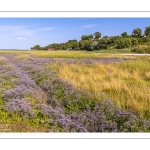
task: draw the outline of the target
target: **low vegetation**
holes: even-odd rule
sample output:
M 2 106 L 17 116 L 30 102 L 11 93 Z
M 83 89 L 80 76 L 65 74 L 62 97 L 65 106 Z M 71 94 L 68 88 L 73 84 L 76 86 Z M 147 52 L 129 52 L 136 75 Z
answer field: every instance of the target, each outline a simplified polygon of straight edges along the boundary
M 43 52 L 21 52 L 3 53 L 0 53 L 0 132 L 149 132 L 150 130 L 149 90 L 150 68 L 150 61 L 149 57 L 124 56 L 101 54 L 94 52 Z
M 148 47 L 141 47 L 143 48 L 139 47 L 136 47 L 131 50 L 131 52 L 136 53 L 146 54 L 150 54 L 150 46 L 146 46 Z

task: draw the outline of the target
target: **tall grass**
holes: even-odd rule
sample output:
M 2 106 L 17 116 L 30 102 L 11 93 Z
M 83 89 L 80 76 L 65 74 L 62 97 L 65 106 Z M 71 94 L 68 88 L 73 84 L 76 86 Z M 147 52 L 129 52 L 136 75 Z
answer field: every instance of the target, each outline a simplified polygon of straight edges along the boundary
M 45 51 L 41 51 L 39 52 L 31 52 L 31 53 L 32 56 L 36 56 L 42 58 L 97 58 L 101 56 L 101 54 L 97 54 L 92 52 L 82 51 L 59 51 L 49 52 Z
M 34 56 L 42 58 L 97 58 L 101 56 L 101 54 L 99 53 L 84 51 L 52 51 L 54 52 L 48 51 L 0 51 L 0 54 L 10 54 L 21 55 L 19 54 L 25 55 Z
M 107 50 L 91 51 L 0 51 L 0 54 L 13 54 L 19 57 L 16 59 L 22 59 L 33 56 L 33 57 L 46 58 L 80 58 L 78 59 L 85 58 L 93 58 L 110 57 L 114 57 L 115 53 L 116 54 L 115 58 L 122 57 L 117 54 L 131 53 L 130 52 L 130 50 L 126 49 L 128 50 L 124 49 L 126 50 Z M 111 55 L 112 53 L 113 55 L 113 56 Z M 22 56 L 19 56 L 20 55 Z
M 80 88 L 88 90 L 91 92 L 92 96 L 98 99 L 110 99 L 114 101 L 120 107 L 124 110 L 127 109 L 132 109 L 135 111 L 140 112 L 141 116 L 150 117 L 150 83 L 149 85 L 150 77 L 150 61 L 148 60 L 136 60 L 134 61 L 123 62 L 119 64 L 81 64 L 82 63 L 70 64 L 70 65 L 63 63 L 59 66 L 56 63 L 55 65 L 60 68 L 58 69 L 60 77 L 73 83 L 74 87 L 76 88 Z
M 116 53 L 103 53 L 92 51 L 56 51 L 52 52 L 44 51 L 33 51 L 31 52 L 25 53 L 30 55 L 30 56 L 42 58 L 70 58 L 77 59 L 92 58 L 131 58 L 132 60 L 133 56 L 125 56 L 119 55 Z

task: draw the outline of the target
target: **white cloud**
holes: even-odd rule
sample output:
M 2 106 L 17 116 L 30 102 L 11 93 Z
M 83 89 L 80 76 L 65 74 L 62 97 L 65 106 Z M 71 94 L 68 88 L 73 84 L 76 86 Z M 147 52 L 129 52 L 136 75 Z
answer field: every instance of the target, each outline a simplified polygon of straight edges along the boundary
M 88 25 L 80 26 L 81 29 L 88 29 L 93 28 L 98 25 L 96 24 L 90 24 Z
M 49 27 L 51 28 L 42 28 L 38 30 L 40 31 L 49 31 L 55 29 L 54 27 Z
M 54 27 L 47 27 L 43 28 L 33 29 L 30 28 L 31 26 L 32 25 L 24 26 L 16 25 L 18 26 L 14 25 L 1 25 L 0 28 L 0 35 L 3 36 L 7 37 L 14 36 L 23 36 L 30 37 L 34 37 L 37 32 L 48 31 L 55 29 Z
M 19 38 L 21 37 L 15 39 L 20 40 L 27 40 L 29 39 L 23 38 Z
M 20 36 L 18 35 L 29 36 L 33 36 L 34 34 L 34 30 L 31 30 L 27 28 L 31 26 L 21 26 L 7 25 L 3 26 L 5 25 L 1 26 L 0 27 L 0 34 L 4 36 L 8 36 L 6 37 L 11 36 L 17 35 Z

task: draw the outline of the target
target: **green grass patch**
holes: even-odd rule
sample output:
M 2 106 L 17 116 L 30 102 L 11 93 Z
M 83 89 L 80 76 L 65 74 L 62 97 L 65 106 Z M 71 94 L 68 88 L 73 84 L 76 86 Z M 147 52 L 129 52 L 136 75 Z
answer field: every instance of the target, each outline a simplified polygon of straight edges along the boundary
M 110 50 L 99 50 L 93 51 L 97 53 L 108 54 L 131 54 L 131 52 L 132 54 L 131 49 L 114 49 Z
M 0 109 L 0 132 L 46 132 L 51 128 L 51 124 L 49 122 L 49 118 L 44 115 L 41 115 L 41 113 L 39 113 L 39 110 L 35 110 L 35 114 L 34 118 L 22 118 L 17 112 L 11 113 L 4 111 Z

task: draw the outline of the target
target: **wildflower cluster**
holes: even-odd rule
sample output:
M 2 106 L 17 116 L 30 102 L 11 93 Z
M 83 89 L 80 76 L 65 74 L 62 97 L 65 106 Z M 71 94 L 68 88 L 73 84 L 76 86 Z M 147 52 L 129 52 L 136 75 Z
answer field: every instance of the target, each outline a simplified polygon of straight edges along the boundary
M 4 101 L 4 104 L 3 109 L 8 111 L 12 113 L 13 112 L 18 112 L 21 116 L 32 117 L 34 116 L 34 112 L 32 108 L 33 106 L 31 99 L 32 100 L 37 100 L 42 101 L 42 99 L 36 99 L 36 91 L 41 90 L 36 84 L 33 80 L 31 80 L 29 76 L 23 72 L 19 66 L 15 65 L 15 63 L 13 57 L 9 57 L 9 55 L 7 58 L 9 63 L 13 64 L 12 66 L 12 70 L 6 73 L 6 76 L 11 77 L 15 75 L 17 77 L 17 81 L 15 87 L 11 89 L 7 90 L 4 91 L 2 96 Z

